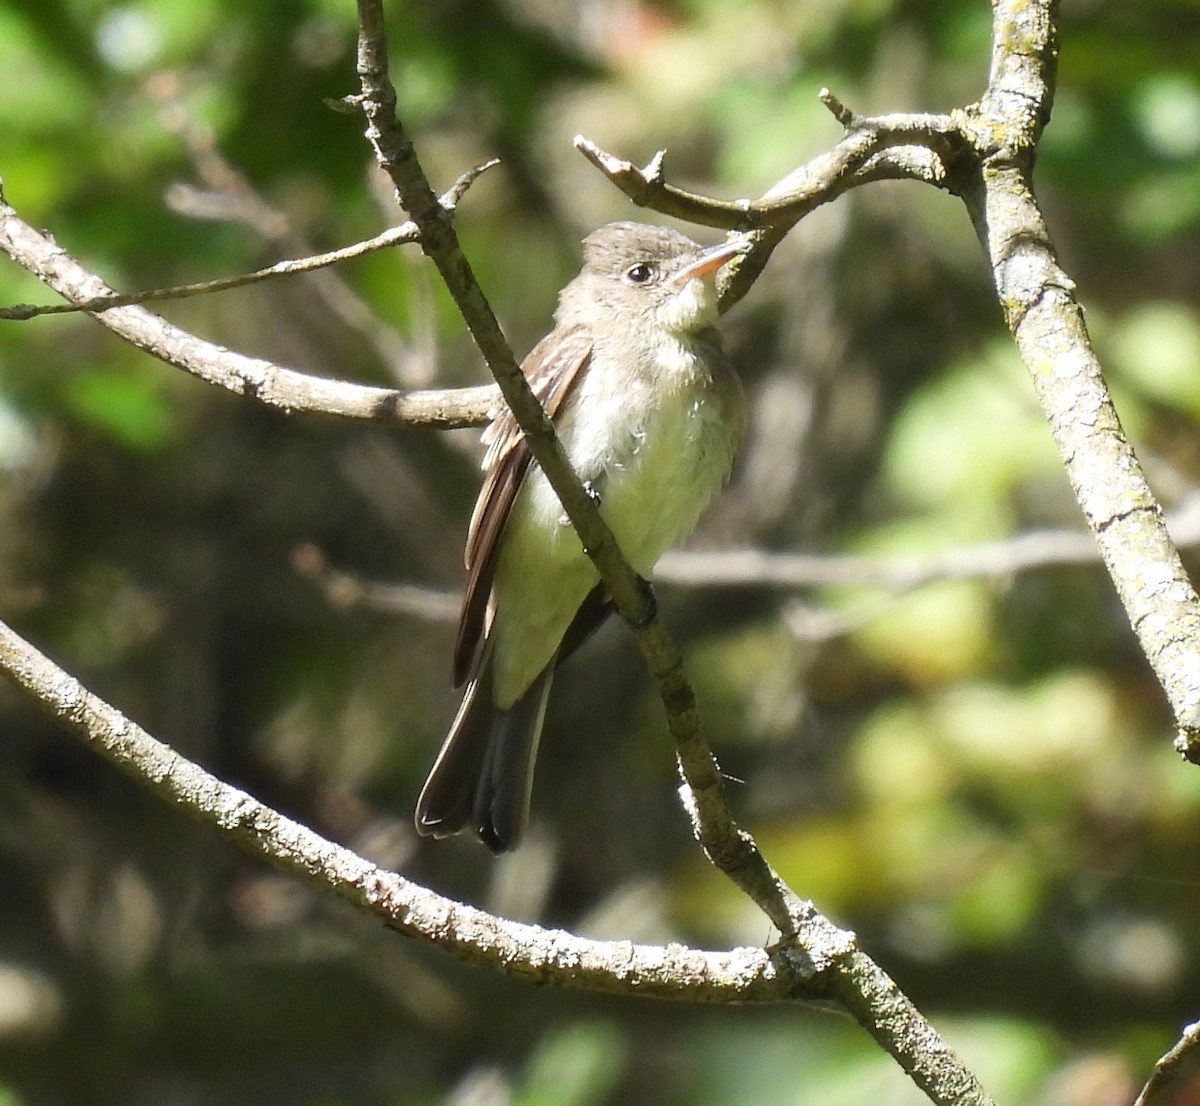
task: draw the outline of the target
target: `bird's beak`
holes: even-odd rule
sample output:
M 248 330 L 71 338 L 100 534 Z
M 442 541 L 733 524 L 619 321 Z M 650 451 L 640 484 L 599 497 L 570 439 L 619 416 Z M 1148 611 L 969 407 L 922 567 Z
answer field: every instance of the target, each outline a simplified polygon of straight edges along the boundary
M 744 239 L 737 239 L 710 247 L 704 250 L 690 263 L 674 275 L 672 283 L 682 284 L 692 279 L 704 278 L 714 273 L 723 265 L 734 257 L 746 251 L 748 244 Z

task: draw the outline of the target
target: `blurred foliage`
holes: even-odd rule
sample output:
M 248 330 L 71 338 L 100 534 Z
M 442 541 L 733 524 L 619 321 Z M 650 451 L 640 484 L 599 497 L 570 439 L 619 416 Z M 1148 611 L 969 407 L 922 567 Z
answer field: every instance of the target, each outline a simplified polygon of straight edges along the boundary
M 0 324 L 0 613 L 83 680 L 189 756 L 385 864 L 487 907 L 597 935 L 724 944 L 770 940 L 765 920 L 706 866 L 688 837 L 656 701 L 625 634 L 611 626 L 560 679 L 543 750 L 530 844 L 498 863 L 471 843 L 415 841 L 410 807 L 456 702 L 446 685 L 452 625 L 335 603 L 294 566 L 302 547 L 363 578 L 457 588 L 462 534 L 477 484 L 474 435 L 403 432 L 269 413 L 154 362 L 83 318 Z M 1169 715 L 1101 569 L 1033 569 L 998 580 L 942 581 L 899 596 L 864 584 L 794 596 L 763 588 L 662 589 L 667 621 L 683 643 L 738 812 L 796 888 L 852 927 L 1004 1101 L 1095 1106 L 1128 1101 L 1152 1061 L 1199 1010 L 1200 777 L 1173 758 Z M 900 1071 L 847 1021 L 795 1010 L 705 1010 L 530 990 L 411 947 L 243 857 L 145 795 L 0 686 L 0 1103 L 511 1104 L 515 1106 L 922 1102 Z M 462 237 L 519 353 L 543 333 L 583 232 L 630 209 L 570 148 L 577 131 L 636 161 L 666 145 L 675 181 L 726 196 L 753 195 L 839 134 L 814 94 L 826 83 L 857 111 L 947 109 L 979 94 L 988 63 L 989 6 L 981 0 L 587 0 L 450 0 L 388 5 L 401 109 L 436 185 L 495 153 L 504 158 L 459 208 Z M 695 544 L 918 556 L 1080 520 L 1030 390 L 1004 334 L 977 243 L 955 202 L 914 186 L 878 185 L 820 211 L 800 225 L 724 328 L 753 402 L 753 431 L 730 489 L 706 518 Z M 354 5 L 338 0 L 244 4 L 226 0 L 11 0 L 0 8 L 0 170 L 9 202 L 122 290 L 198 280 L 367 236 L 400 216 L 371 167 L 359 120 L 323 105 L 354 90 Z M 1200 474 L 1200 9 L 1190 0 L 1064 0 L 1060 89 L 1039 161 L 1040 183 L 1064 266 L 1078 283 L 1125 422 L 1168 506 L 1192 494 Z M 365 310 L 346 312 L 317 281 L 292 281 L 163 306 L 166 316 L 228 346 L 326 375 L 378 382 L 475 383 L 483 374 L 451 305 L 415 255 L 377 254 L 337 274 Z M 49 300 L 30 276 L 3 264 L 0 302 Z

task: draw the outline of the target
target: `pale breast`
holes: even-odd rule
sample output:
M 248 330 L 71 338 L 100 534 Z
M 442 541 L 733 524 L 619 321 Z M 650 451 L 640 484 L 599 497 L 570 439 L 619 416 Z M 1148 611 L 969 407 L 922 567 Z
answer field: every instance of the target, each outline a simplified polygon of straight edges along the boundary
M 600 509 L 631 566 L 648 576 L 661 554 L 690 533 L 707 504 L 727 479 L 744 424 L 744 403 L 739 380 L 717 345 L 698 338 L 663 342 L 652 372 L 628 372 L 598 352 L 558 419 L 558 431 L 574 468 L 599 496 Z M 535 466 L 530 469 L 508 520 L 493 590 L 497 613 L 493 645 L 497 703 L 511 702 L 548 663 L 580 604 L 599 578 L 542 472 Z M 505 618 L 505 609 L 522 611 L 517 618 Z
M 647 575 L 663 552 L 691 532 L 704 508 L 727 479 L 744 424 L 744 403 L 739 380 L 718 346 L 701 338 L 671 339 L 658 344 L 653 373 L 630 373 L 603 363 L 595 364 L 577 401 L 611 412 L 609 418 L 576 417 L 563 433 L 573 464 L 599 495 L 601 510 L 632 566 Z

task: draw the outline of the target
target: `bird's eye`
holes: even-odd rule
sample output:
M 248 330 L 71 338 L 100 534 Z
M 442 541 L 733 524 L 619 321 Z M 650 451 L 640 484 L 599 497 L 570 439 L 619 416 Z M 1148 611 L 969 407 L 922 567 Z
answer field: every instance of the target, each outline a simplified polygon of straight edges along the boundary
M 654 275 L 654 268 L 649 264 L 643 262 L 632 266 L 625 272 L 625 279 L 631 283 L 636 284 L 643 284 L 651 280 Z

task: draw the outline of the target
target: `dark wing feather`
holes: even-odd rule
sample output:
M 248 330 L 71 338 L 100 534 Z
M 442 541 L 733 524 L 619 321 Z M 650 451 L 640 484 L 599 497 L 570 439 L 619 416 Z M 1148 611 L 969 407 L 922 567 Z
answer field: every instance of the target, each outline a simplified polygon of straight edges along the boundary
M 483 462 L 484 480 L 470 523 L 465 548 L 465 559 L 468 575 L 454 652 L 453 673 L 455 687 L 460 686 L 469 674 L 480 641 L 486 629 L 488 605 L 501 534 L 532 457 L 522 432 L 510 410 L 505 404 L 481 437 L 487 448 Z M 553 419 L 590 356 L 592 347 L 591 330 L 583 325 L 553 331 L 528 354 L 521 367 L 533 391 L 549 417 Z

